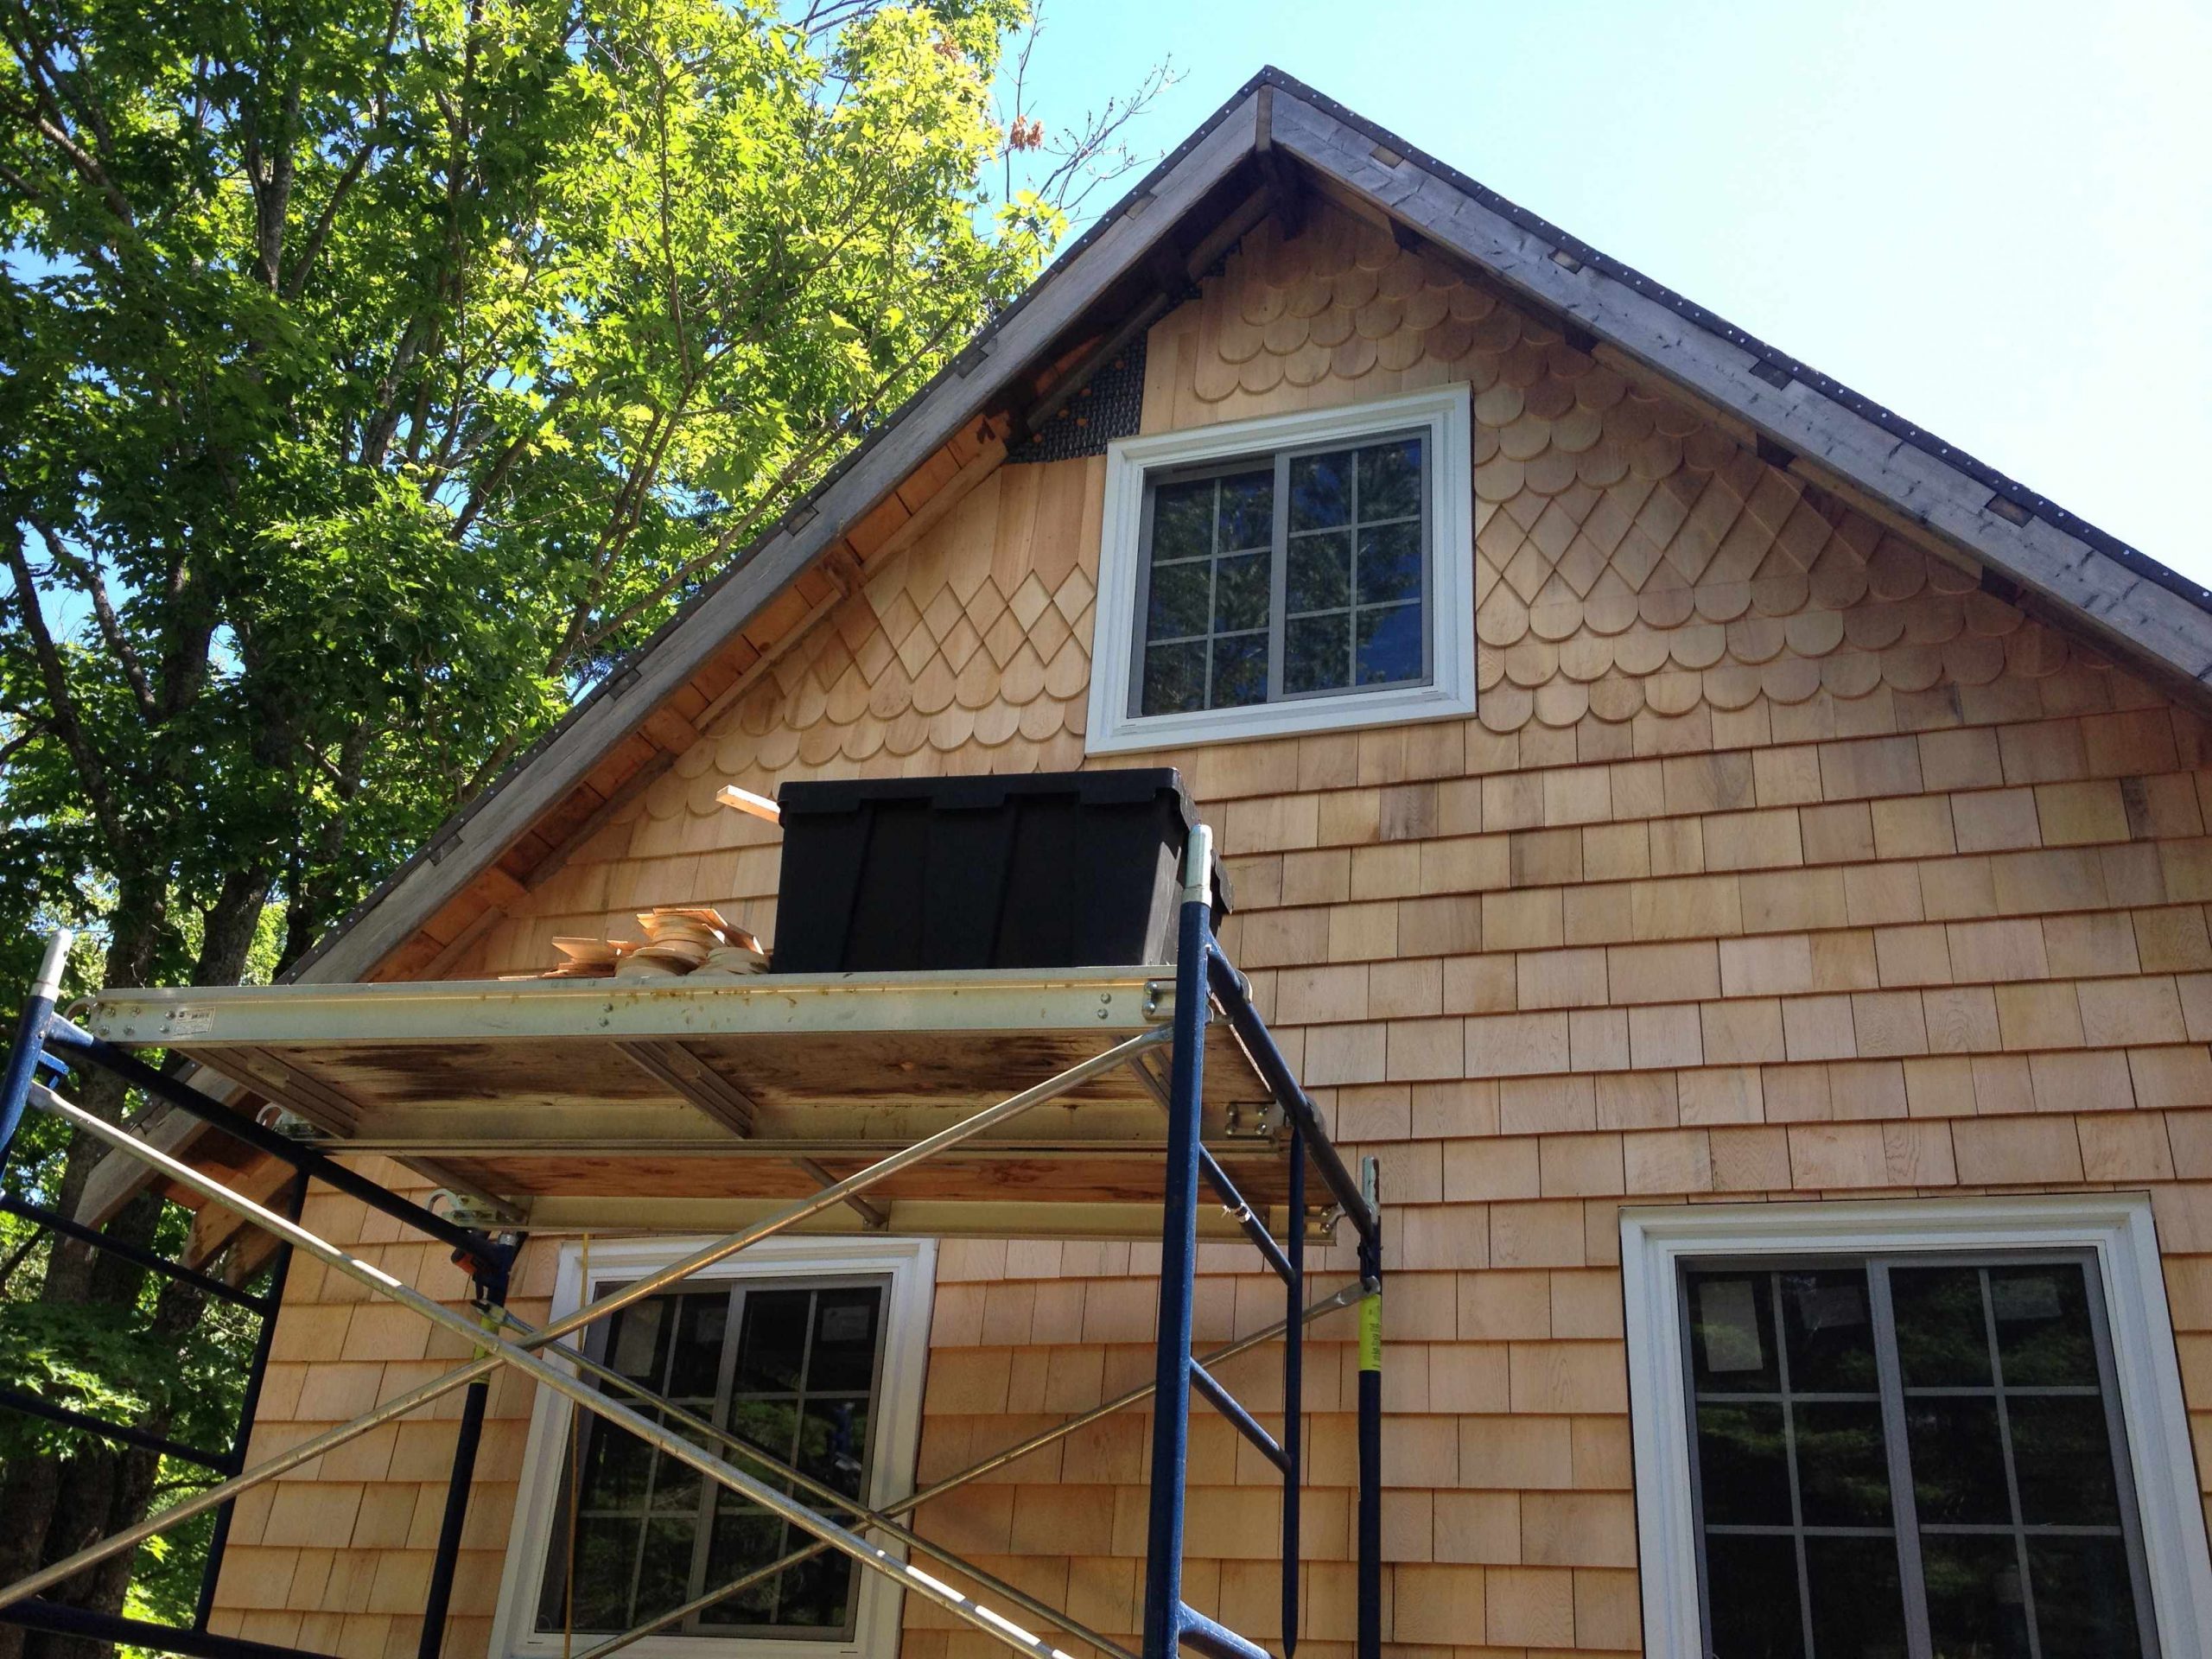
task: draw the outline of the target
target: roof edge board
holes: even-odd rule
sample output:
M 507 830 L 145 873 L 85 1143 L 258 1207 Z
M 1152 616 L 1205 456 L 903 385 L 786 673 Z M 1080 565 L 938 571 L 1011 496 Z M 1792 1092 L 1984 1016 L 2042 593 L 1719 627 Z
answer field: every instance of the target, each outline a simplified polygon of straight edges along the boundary
M 1668 378 L 1732 411 L 1756 430 L 2041 596 L 2085 620 L 2092 632 L 2204 698 L 2212 672 L 2212 615 L 2165 583 L 2153 581 L 2038 512 L 2023 526 L 1987 510 L 1989 482 L 1887 429 L 1797 374 L 1779 389 L 1752 370 L 1769 359 L 1605 270 L 1571 238 L 1549 238 L 1478 200 L 1440 165 L 1392 140 L 1387 157 L 1376 156 L 1377 133 L 1338 115 L 1313 94 L 1280 84 L 1272 115 L 1274 141 L 1325 178 L 1370 198 L 1393 216 Z M 1562 245 L 1579 257 L 1572 272 L 1551 257 Z
M 2019 510 L 2042 518 L 2129 569 L 2212 613 L 2212 587 L 2194 581 L 1967 452 L 1752 334 L 1469 177 L 1453 167 L 1272 66 L 1254 81 L 1283 88 L 1317 108 L 1325 110 L 1392 151 L 1391 165 L 1408 156 L 1524 230 L 1531 230 L 1564 258 L 1596 264 L 1603 273 L 1659 302 L 1675 315 L 1758 355 L 1765 375 L 1806 379 L 1829 398 L 1866 417 L 1884 430 L 1965 473 Z
M 1257 88 L 1248 86 L 1154 178 L 1147 179 L 959 359 L 880 429 L 877 439 L 803 505 L 815 509 L 794 533 L 791 514 L 626 665 L 606 692 L 586 699 L 546 742 L 430 843 L 428 852 L 329 937 L 296 976 L 305 982 L 356 979 L 400 945 L 581 779 L 850 525 L 987 404 L 1062 327 L 1179 224 L 1181 216 L 1252 152 Z M 1139 200 L 1147 204 L 1141 214 L 1125 211 Z

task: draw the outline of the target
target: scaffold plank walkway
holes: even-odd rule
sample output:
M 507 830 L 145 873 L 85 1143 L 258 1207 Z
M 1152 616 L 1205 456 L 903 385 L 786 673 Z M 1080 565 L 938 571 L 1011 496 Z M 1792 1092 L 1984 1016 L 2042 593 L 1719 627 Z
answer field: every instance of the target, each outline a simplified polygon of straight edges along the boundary
M 163 1046 L 291 1112 L 331 1150 L 383 1153 L 429 1167 L 437 1180 L 527 1206 L 534 1224 L 672 1228 L 741 1224 L 1044 1077 L 1059 1076 L 1135 1035 L 1166 1033 L 1175 1004 L 1173 968 L 676 979 L 138 989 L 100 993 L 82 1017 L 92 1036 L 123 1047 Z M 930 1234 L 1149 1234 L 1160 1198 L 1166 1135 L 1158 1071 L 1135 1064 L 1087 1072 L 1049 1103 L 882 1185 L 874 1198 L 890 1230 Z M 1226 1025 L 1210 1032 L 1200 1137 L 1256 1205 L 1279 1206 L 1285 1198 L 1283 1120 L 1268 1086 Z M 814 1230 L 868 1224 L 849 1208 L 809 1224 Z

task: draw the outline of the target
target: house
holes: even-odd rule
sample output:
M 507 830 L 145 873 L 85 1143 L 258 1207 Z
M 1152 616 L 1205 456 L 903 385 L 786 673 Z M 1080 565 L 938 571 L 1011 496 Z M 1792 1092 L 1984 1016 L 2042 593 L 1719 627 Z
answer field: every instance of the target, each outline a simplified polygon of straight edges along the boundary
M 483 980 L 548 968 L 556 936 L 618 933 L 641 906 L 710 903 L 773 934 L 775 833 L 715 799 L 802 779 L 1176 765 L 1219 836 L 1238 902 L 1224 938 L 1344 1146 L 1379 1159 L 1389 1262 L 1382 1502 L 1386 1642 L 1407 1654 L 2189 1655 L 2212 1651 L 2212 1599 L 2196 1434 L 2212 1431 L 2211 593 L 1272 70 L 1240 92 L 808 500 L 397 876 L 307 967 L 308 981 Z M 880 1493 L 927 1481 L 1141 1379 L 1154 1338 L 1157 1248 L 1127 1237 L 915 1238 L 852 1231 L 809 1237 L 610 1333 L 611 1362 L 785 1433 L 800 1418 Z M 454 1659 L 563 1656 L 779 1542 L 774 1522 L 664 1492 L 610 1440 L 580 1470 L 568 1415 L 512 1376 L 494 1386 L 447 1636 Z M 397 1424 L 239 1502 L 214 1627 L 359 1659 L 408 1653 L 416 1640 L 454 1421 L 433 1414 Z M 1117 1418 L 923 1509 L 919 1527 L 1124 1643 L 1136 1629 L 1144 1555 L 1142 1420 Z M 450 1364 L 460 1348 L 303 1262 L 288 1286 L 254 1437 L 258 1459 Z M 912 1599 L 851 1591 L 842 1567 L 801 1570 L 639 1653 L 968 1659 L 992 1644 Z M 1275 1476 L 1206 1413 L 1193 1423 L 1187 1596 L 1263 1642 L 1276 1630 Z M 1351 1652 L 1353 1323 L 1328 1319 L 1308 1359 L 1302 1652 Z M 513 1305 L 537 1322 L 677 1255 L 703 1219 L 683 1198 L 652 1192 L 536 1216 Z M 448 1300 L 460 1272 L 350 1199 L 317 1191 L 311 1223 Z M 1198 1337 L 1225 1341 L 1274 1293 L 1241 1248 L 1202 1249 Z M 1234 1377 L 1265 1413 L 1269 1360 Z

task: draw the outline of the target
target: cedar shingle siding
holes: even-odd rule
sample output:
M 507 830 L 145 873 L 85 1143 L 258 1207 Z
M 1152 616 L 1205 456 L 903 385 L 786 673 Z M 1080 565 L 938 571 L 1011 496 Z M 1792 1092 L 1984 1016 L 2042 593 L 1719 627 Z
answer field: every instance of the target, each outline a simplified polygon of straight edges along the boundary
M 1389 1246 L 1385 1399 L 1386 1640 L 1461 1651 L 1631 1651 L 1639 1639 L 1616 1208 L 1634 1201 L 2147 1185 L 2154 1193 L 2186 1388 L 2201 1433 L 2212 1409 L 2212 863 L 2204 725 L 2092 651 L 1980 589 L 1974 573 L 1761 461 L 1741 434 L 1364 221 L 1323 209 L 1287 244 L 1268 222 L 1147 341 L 1145 431 L 1339 404 L 1464 378 L 1475 391 L 1479 717 L 1173 753 L 1223 842 L 1241 906 L 1224 938 L 1348 1147 L 1381 1155 Z M 632 804 L 444 972 L 469 978 L 550 966 L 553 935 L 620 931 L 639 905 L 708 901 L 772 931 L 773 834 L 713 802 L 725 783 L 766 792 L 791 779 L 1061 768 L 1082 764 L 1103 459 L 996 469 L 912 543 L 868 562 L 854 590 Z M 1141 1245 L 949 1243 L 942 1251 L 919 1478 L 925 1481 L 1150 1375 L 1154 1249 Z M 440 1418 L 390 1427 L 240 1503 L 218 1626 L 364 1658 L 411 1652 L 459 1397 Z M 1145 1421 L 1127 1414 L 923 1511 L 924 1526 L 1100 1629 L 1134 1638 L 1141 1593 Z M 302 1263 L 295 1270 L 255 1441 L 256 1457 L 441 1370 L 449 1344 Z M 1262 1640 L 1274 1627 L 1276 1476 L 1209 1412 L 1193 1421 L 1188 1599 Z M 1309 1367 L 1306 1653 L 1348 1655 L 1352 1631 L 1351 1320 L 1333 1318 Z M 496 1383 L 448 1651 L 473 1659 L 486 1641 L 530 1402 L 524 1382 Z M 1201 1250 L 1200 1342 L 1265 1323 L 1281 1303 L 1242 1245 Z M 991 1644 L 910 1605 L 906 1659 L 948 1659 Z M 384 1262 L 457 1300 L 462 1281 L 433 1247 L 384 1242 Z M 388 1240 L 387 1224 L 326 1196 L 308 1220 L 339 1240 Z M 531 1247 L 516 1307 L 543 1319 L 550 1247 Z M 1236 1390 L 1265 1414 L 1271 1356 L 1236 1361 Z

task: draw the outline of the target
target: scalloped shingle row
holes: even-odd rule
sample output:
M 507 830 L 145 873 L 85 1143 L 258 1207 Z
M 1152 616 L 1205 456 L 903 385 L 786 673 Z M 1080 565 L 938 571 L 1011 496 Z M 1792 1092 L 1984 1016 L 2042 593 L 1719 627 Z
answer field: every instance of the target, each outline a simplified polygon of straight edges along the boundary
M 1510 302 L 1341 213 L 1322 209 L 1292 242 L 1262 225 L 1195 300 L 1156 326 L 1147 392 L 1146 429 L 1360 399 L 1465 378 L 1474 388 L 1478 728 L 1496 737 L 1548 731 L 1554 760 L 1714 745 L 1718 728 L 1801 737 L 1897 729 L 1911 700 L 1951 699 L 1968 721 L 2133 703 L 2142 690 L 2094 655 L 1979 588 L 1975 579 L 1774 467 L 1694 409 L 1579 349 Z M 1104 467 L 1097 458 L 996 471 L 911 545 L 870 563 L 862 587 L 757 680 L 607 834 L 604 856 L 651 859 L 713 852 L 747 838 L 713 797 L 725 781 L 762 789 L 807 776 L 1058 768 L 1082 766 Z M 1308 377 L 1316 346 L 1332 353 L 1325 374 Z
M 1217 419 L 1464 378 L 1474 391 L 1479 721 L 1491 731 L 1690 712 L 1699 706 L 1740 711 L 1761 698 L 1786 709 L 1824 693 L 1849 702 L 1875 692 L 1986 687 L 2007 671 L 2033 678 L 2104 662 L 1979 589 L 1976 575 L 1932 556 L 1775 467 L 1689 404 L 1647 387 L 1434 257 L 1399 249 L 1382 228 L 1326 209 L 1290 242 L 1265 225 L 1230 258 L 1186 324 L 1191 394 Z

